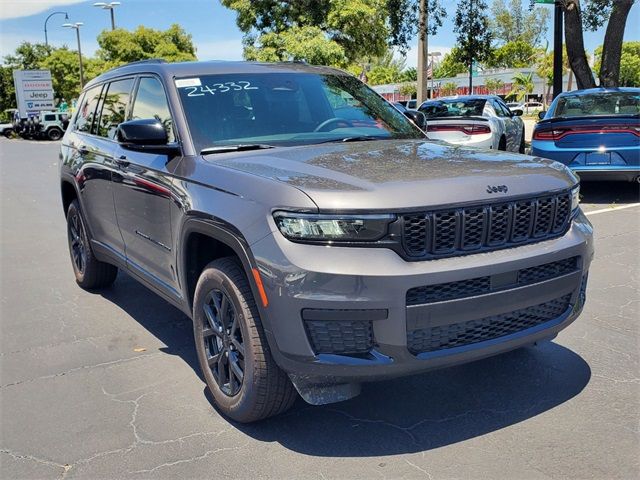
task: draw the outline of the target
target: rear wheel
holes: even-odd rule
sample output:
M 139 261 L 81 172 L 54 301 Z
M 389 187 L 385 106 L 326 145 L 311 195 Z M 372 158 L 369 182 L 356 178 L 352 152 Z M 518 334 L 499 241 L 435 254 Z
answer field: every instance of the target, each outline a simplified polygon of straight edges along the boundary
M 505 151 L 506 151 L 506 137 L 502 136 L 499 141 L 498 148 L 498 150 Z
M 47 132 L 47 136 L 49 140 L 56 141 L 61 139 L 63 135 L 63 131 L 58 128 L 52 127 L 54 128 L 50 128 Z
M 204 377 L 218 407 L 223 414 L 237 421 L 245 423 L 256 421 L 284 412 L 291 407 L 297 396 L 288 376 L 276 365 L 271 355 L 249 284 L 243 271 L 235 259 L 228 257 L 213 261 L 203 270 L 196 287 L 193 310 L 194 334 L 198 358 Z
M 72 264 L 77 284 L 84 289 L 95 289 L 109 286 L 115 281 L 118 271 L 117 267 L 107 263 L 101 262 L 94 257 L 90 244 L 88 235 L 79 206 L 78 201 L 74 199 L 68 209 L 67 220 L 68 241 Z
M 525 152 L 525 130 L 523 129 L 521 133 L 521 138 L 519 150 L 519 153 L 524 154 Z

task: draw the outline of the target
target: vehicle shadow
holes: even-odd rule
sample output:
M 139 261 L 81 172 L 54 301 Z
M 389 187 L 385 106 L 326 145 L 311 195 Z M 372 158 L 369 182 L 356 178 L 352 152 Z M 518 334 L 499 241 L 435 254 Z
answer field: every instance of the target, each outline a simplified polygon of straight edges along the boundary
M 589 365 L 576 353 L 556 343 L 546 343 L 455 367 L 434 371 L 419 375 L 363 385 L 362 395 L 349 401 L 325 406 L 310 406 L 300 399 L 288 413 L 257 423 L 246 425 L 232 422 L 236 428 L 255 439 L 264 442 L 277 442 L 286 448 L 307 455 L 327 457 L 362 457 L 391 455 L 424 451 L 459 442 L 489 433 L 529 419 L 566 402 L 581 392 L 588 383 L 591 375 Z M 112 289 L 102 292 L 103 296 L 120 307 L 168 347 L 160 349 L 167 354 L 180 356 L 202 378 L 195 353 L 190 319 L 125 274 L 120 274 Z M 215 409 L 210 392 L 205 388 L 203 393 Z
M 633 182 L 607 182 L 585 181 L 581 183 L 580 190 L 581 202 L 600 205 L 607 205 L 636 203 L 640 201 L 640 184 Z

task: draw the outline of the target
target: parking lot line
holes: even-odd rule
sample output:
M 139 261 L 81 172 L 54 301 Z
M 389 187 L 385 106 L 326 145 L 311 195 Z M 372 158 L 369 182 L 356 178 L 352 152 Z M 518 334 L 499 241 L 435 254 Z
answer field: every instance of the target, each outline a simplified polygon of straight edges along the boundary
M 588 216 L 606 212 L 608 212 L 625 209 L 640 206 L 640 203 L 632 203 L 634 204 L 630 204 L 618 206 L 602 209 L 586 212 L 585 215 Z

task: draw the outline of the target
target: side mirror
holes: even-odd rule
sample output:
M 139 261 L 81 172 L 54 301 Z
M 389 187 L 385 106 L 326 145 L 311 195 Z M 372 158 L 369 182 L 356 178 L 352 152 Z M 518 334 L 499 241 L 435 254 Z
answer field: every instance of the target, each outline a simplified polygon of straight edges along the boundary
M 546 115 L 547 111 L 543 110 L 538 113 L 538 117 L 540 120 L 544 119 L 545 115 Z
M 161 122 L 156 119 L 139 119 L 121 123 L 118 127 L 117 132 L 117 139 L 121 146 L 126 149 L 143 152 L 170 155 L 170 156 L 179 153 L 179 147 L 175 144 L 168 144 L 168 137 L 165 129 Z
M 425 115 L 423 113 L 416 110 L 405 110 L 404 115 L 408 118 L 417 126 L 422 130 L 426 130 L 426 126 L 427 124 Z
M 521 116 L 523 115 L 523 111 L 520 109 L 512 109 L 511 111 L 514 117 L 515 116 Z

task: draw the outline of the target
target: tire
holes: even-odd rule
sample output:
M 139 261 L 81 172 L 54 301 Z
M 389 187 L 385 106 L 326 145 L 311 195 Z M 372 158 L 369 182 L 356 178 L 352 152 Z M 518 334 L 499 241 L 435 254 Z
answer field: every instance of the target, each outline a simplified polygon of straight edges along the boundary
M 14 130 L 10 128 L 3 130 L 3 135 L 7 138 L 11 138 L 13 135 Z
M 201 274 L 196 286 L 193 311 L 194 336 L 198 358 L 205 380 L 218 408 L 226 416 L 241 423 L 248 423 L 264 419 L 281 413 L 289 409 L 297 398 L 297 394 L 287 375 L 277 366 L 271 354 L 251 290 L 244 272 L 235 258 L 225 257 L 214 261 L 207 265 Z
M 522 131 L 520 144 L 519 148 L 519 152 L 520 154 L 524 154 L 525 152 L 525 130 L 523 129 Z
M 50 128 L 47 132 L 47 137 L 49 140 L 56 141 L 61 139 L 63 135 L 63 131 L 58 128 L 52 127 L 54 128 Z
M 502 151 L 506 151 L 506 137 L 502 136 L 499 141 L 498 148 L 498 150 Z
M 91 248 L 89 238 L 83 217 L 81 213 L 78 201 L 74 199 L 68 209 L 67 216 L 67 228 L 69 248 L 73 269 L 77 284 L 82 288 L 89 290 L 102 288 L 110 286 L 115 281 L 118 271 L 117 267 L 107 263 L 97 260 L 94 255 Z

